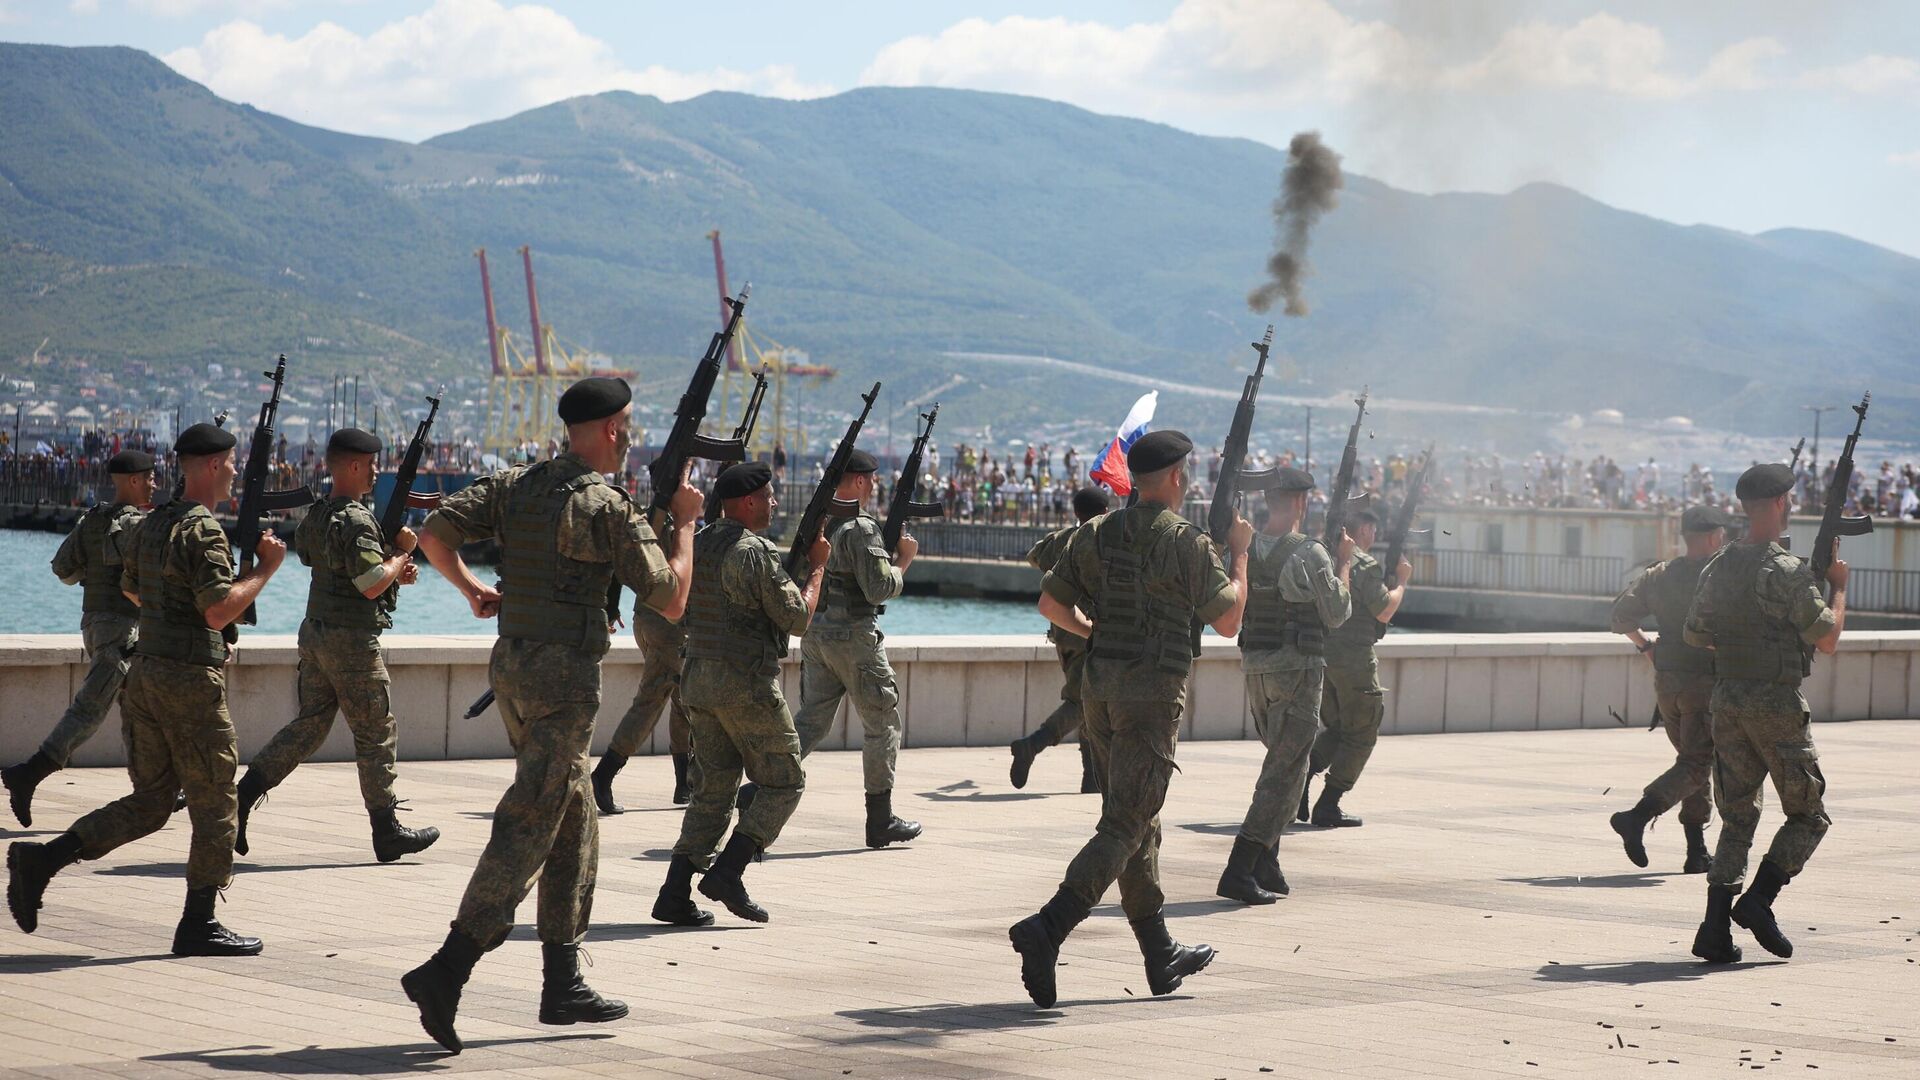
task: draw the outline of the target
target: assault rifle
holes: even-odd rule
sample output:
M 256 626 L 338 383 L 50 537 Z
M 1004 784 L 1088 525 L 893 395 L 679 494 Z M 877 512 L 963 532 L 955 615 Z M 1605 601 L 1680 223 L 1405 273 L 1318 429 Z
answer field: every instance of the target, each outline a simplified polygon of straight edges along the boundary
M 1330 552 L 1336 549 L 1346 520 L 1348 501 L 1357 467 L 1358 443 L 1366 410 L 1368 391 L 1364 386 L 1362 393 L 1355 401 L 1358 411 L 1347 440 L 1328 500 L 1322 540 Z
M 1403 557 L 1408 537 L 1433 464 L 1434 448 L 1430 443 L 1418 465 L 1408 473 L 1406 493 L 1390 527 L 1382 573 L 1388 576 L 1389 588 L 1398 584 L 1397 569 Z M 1375 620 L 1373 630 L 1376 640 L 1385 637 L 1389 624 Z
M 887 516 L 882 529 L 883 544 L 890 556 L 895 553 L 908 520 L 944 517 L 944 507 L 938 502 L 920 502 L 915 499 L 925 453 L 940 405 L 936 401 L 929 412 L 921 415 L 926 424 L 918 433 L 904 461 L 891 497 Z
M 236 514 L 237 520 L 233 542 L 237 557 L 239 576 L 245 576 L 253 566 L 255 548 L 264 532 L 263 517 L 267 511 L 284 511 L 307 506 L 315 500 L 313 492 L 304 485 L 281 491 L 267 491 L 266 485 L 274 451 L 275 426 L 286 373 L 286 357 L 281 354 L 273 371 L 264 373 L 272 382 L 271 396 L 263 404 L 252 438 Z M 239 621 L 249 626 L 258 623 L 255 605 L 250 604 Z
M 1790 458 L 1790 468 L 1797 472 L 1798 463 L 1806 443 L 1806 439 L 1803 435 L 1794 448 Z
M 760 370 L 755 373 L 753 388 L 744 407 L 741 421 L 733 433 L 732 440 L 744 446 L 750 441 L 760 411 L 768 380 L 767 364 L 763 364 Z M 718 520 L 721 515 L 721 499 L 711 498 L 705 503 L 704 516 L 705 523 L 710 524 Z
M 384 541 L 389 549 L 395 548 L 397 535 L 403 526 L 407 510 L 411 508 L 435 510 L 444 499 L 441 492 L 416 492 L 411 488 L 428 445 L 428 437 L 441 401 L 439 396 L 426 396 L 431 410 L 418 426 L 396 471 L 393 487 L 379 517 L 379 524 Z
M 1874 531 L 1870 516 L 1845 516 L 1844 512 L 1854 468 L 1854 453 L 1870 403 L 1870 392 L 1864 393 L 1860 404 L 1851 407 L 1856 414 L 1856 423 L 1835 463 L 1831 481 L 1827 488 L 1822 519 L 1810 556 L 1812 572 L 1816 583 L 1824 583 L 1826 574 L 1833 561 L 1839 537 L 1865 535 Z
M 784 564 L 789 576 L 798 577 L 806 566 L 809 548 L 820 535 L 828 517 L 851 517 L 859 512 L 859 504 L 837 498 L 837 488 L 845 473 L 860 432 L 878 396 L 882 384 L 876 381 L 870 391 L 862 397 L 864 404 L 862 411 L 851 423 L 827 465 L 806 509 L 797 523 L 792 543 Z
M 1246 475 L 1245 463 L 1256 404 L 1270 349 L 1275 326 L 1268 324 L 1263 340 L 1250 344 L 1257 354 L 1255 371 L 1245 379 L 1242 393 L 1224 443 L 1218 475 L 1208 512 L 1207 533 L 1223 549 L 1236 517 L 1236 503 Z
M 661 452 L 648 466 L 653 491 L 648 513 L 656 532 L 664 532 L 667 511 L 692 458 L 731 463 L 745 460 L 744 439 L 718 439 L 699 433 L 715 383 L 720 375 L 722 362 L 738 329 L 750 291 L 750 285 L 744 286 L 737 299 L 725 299 L 732 312 L 724 328 L 713 336 L 678 405 L 674 423 Z

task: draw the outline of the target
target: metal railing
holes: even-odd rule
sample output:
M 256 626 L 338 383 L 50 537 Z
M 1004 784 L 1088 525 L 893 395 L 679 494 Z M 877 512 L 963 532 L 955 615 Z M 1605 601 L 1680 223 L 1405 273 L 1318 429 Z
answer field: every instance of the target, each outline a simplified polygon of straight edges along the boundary
M 1624 588 L 1627 571 L 1624 558 L 1612 556 L 1572 556 L 1517 553 L 1497 553 L 1442 549 L 1409 554 L 1415 565 L 1414 584 L 1440 587 L 1598 597 L 1612 597 Z
M 73 506 L 87 503 L 93 493 L 112 488 L 104 464 L 96 462 L 83 463 L 52 458 L 0 458 L 0 504 Z
M 1849 609 L 1886 614 L 1920 614 L 1920 571 L 1877 569 L 1853 569 L 1849 575 L 1848 602 Z

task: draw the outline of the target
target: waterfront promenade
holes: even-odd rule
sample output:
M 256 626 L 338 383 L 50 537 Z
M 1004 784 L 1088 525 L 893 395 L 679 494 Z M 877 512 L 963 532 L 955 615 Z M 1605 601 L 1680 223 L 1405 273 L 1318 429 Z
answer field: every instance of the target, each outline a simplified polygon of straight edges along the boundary
M 874 853 L 861 848 L 858 755 L 826 752 L 808 761 L 808 791 L 786 835 L 750 877 L 773 922 L 671 931 L 646 918 L 680 817 L 663 802 L 669 779 L 665 758 L 636 759 L 619 781 L 630 814 L 601 820 L 603 850 L 588 978 L 629 1003 L 634 1015 L 616 1025 L 545 1029 L 536 1023 L 538 946 L 525 926 L 478 968 L 461 1013 L 467 1053 L 447 1059 L 422 1034 L 396 980 L 440 941 L 512 766 L 505 761 L 402 762 L 401 787 L 413 821 L 447 831 L 436 848 L 396 866 L 372 864 L 350 764 L 305 766 L 266 803 L 220 918 L 267 941 L 262 958 L 177 961 L 164 955 L 180 902 L 183 823 L 56 879 L 36 936 L 0 929 L 0 1072 L 37 1077 L 389 1076 L 441 1072 L 515 1076 L 1105 1078 L 1730 1076 L 1764 1066 L 1766 1076 L 1915 1077 L 1920 1065 L 1920 721 L 1818 725 L 1834 827 L 1806 874 L 1779 901 L 1797 955 L 1780 963 L 1750 943 L 1746 964 L 1709 971 L 1687 955 L 1704 885 L 1678 874 L 1682 837 L 1669 819 L 1652 830 L 1648 871 L 1627 864 L 1605 823 L 1671 755 L 1663 735 L 1636 728 L 1417 735 L 1385 738 L 1351 804 L 1364 829 L 1289 833 L 1281 852 L 1294 895 L 1262 910 L 1216 901 L 1211 891 L 1258 766 L 1259 745 L 1241 740 L 1184 743 L 1166 811 L 1163 865 L 1175 935 L 1220 949 L 1217 962 L 1169 999 L 1147 999 L 1135 945 L 1116 907 L 1102 907 L 1067 943 L 1059 1009 L 1038 1011 L 1024 998 L 1004 928 L 1049 895 L 1071 853 L 1093 828 L 1097 799 L 1071 793 L 1079 765 L 1070 747 L 1043 754 L 1024 793 L 1007 786 L 1005 749 L 916 749 L 902 756 L 900 808 L 927 825 L 923 841 Z M 36 820 L 55 828 L 126 788 L 118 769 L 63 772 L 41 789 Z

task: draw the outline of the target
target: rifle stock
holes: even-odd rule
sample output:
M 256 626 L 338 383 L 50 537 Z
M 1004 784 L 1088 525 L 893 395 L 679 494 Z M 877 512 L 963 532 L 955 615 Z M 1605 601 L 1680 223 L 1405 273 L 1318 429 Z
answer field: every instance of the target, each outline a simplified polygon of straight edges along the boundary
M 1855 427 L 1846 439 L 1843 451 L 1836 461 L 1831 481 L 1826 492 L 1821 524 L 1810 555 L 1811 567 L 1815 581 L 1824 587 L 1826 574 L 1833 562 L 1839 537 L 1865 535 L 1874 531 L 1871 516 L 1845 516 L 1845 506 L 1854 469 L 1854 454 L 1870 404 L 1870 392 L 1864 394 L 1859 404 L 1851 407 L 1856 414 Z
M 914 500 L 926 449 L 940 407 L 936 401 L 928 413 L 922 414 L 924 425 L 917 434 L 896 481 L 882 533 L 883 544 L 890 556 L 895 553 L 908 520 L 944 517 L 944 508 L 939 502 L 920 502 Z
M 859 504 L 836 497 L 837 489 L 842 479 L 861 430 L 878 396 L 882 384 L 876 381 L 870 391 L 862 396 L 863 407 L 860 413 L 851 423 L 828 463 L 806 509 L 796 525 L 795 532 L 784 566 L 789 576 L 804 580 L 801 571 L 806 568 L 808 551 L 819 536 L 828 517 L 851 517 L 859 512 Z
M 264 532 L 263 517 L 269 511 L 282 512 L 311 504 L 316 496 L 305 486 L 280 491 L 267 491 L 266 483 L 272 462 L 277 414 L 285 381 L 286 357 L 281 354 L 273 371 L 263 373 L 273 382 L 270 397 L 261 407 L 260 415 L 251 439 L 248 462 L 242 478 L 242 493 L 237 508 L 234 541 L 239 576 L 244 577 L 253 568 L 255 548 Z M 247 625 L 257 625 L 256 607 L 251 603 L 238 621 Z

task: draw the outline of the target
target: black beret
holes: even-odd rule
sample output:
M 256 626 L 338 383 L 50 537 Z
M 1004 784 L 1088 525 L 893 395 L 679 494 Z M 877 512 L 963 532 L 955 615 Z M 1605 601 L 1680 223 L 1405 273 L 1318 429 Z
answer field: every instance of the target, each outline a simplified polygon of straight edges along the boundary
M 631 402 L 632 394 L 629 385 L 622 379 L 606 377 L 589 377 L 576 382 L 561 395 L 558 404 L 558 415 L 564 424 L 573 425 L 606 418 L 617 413 Z
M 1133 474 L 1150 474 L 1184 462 L 1193 449 L 1194 444 L 1185 434 L 1175 430 L 1163 430 L 1149 433 L 1139 438 L 1127 452 L 1127 466 Z
M 877 472 L 879 465 L 877 460 L 872 454 L 857 448 L 851 451 L 845 471 L 849 474 L 868 474 Z
M 1266 473 L 1263 488 L 1269 492 L 1292 493 L 1313 490 L 1317 486 L 1312 474 L 1305 470 L 1290 466 L 1278 466 Z
M 1106 489 L 1090 486 L 1082 488 L 1075 492 L 1072 498 L 1072 507 L 1077 519 L 1084 522 L 1107 511 L 1112 503 Z
M 181 456 L 202 456 L 220 453 L 234 448 L 238 443 L 235 435 L 211 423 L 197 423 L 181 432 L 174 445 L 174 452 Z
M 772 476 L 772 468 L 764 462 L 753 461 L 734 464 L 723 470 L 717 478 L 714 487 L 714 497 L 721 500 L 737 498 L 755 493 L 770 483 Z
M 1792 470 L 1785 463 L 1768 463 L 1753 466 L 1743 473 L 1736 484 L 1736 497 L 1742 500 L 1757 500 L 1773 498 L 1789 493 L 1796 484 Z
M 1717 508 L 1710 505 L 1701 504 L 1689 507 L 1683 512 L 1681 520 L 1681 529 L 1683 533 L 1704 533 L 1729 527 L 1731 523 L 1729 517 Z
M 328 454 L 345 453 L 363 454 L 368 453 L 378 453 L 382 448 L 379 438 L 370 432 L 354 428 L 344 428 L 336 431 L 328 438 L 327 449 Z
M 154 460 L 151 455 L 137 450 L 124 450 L 113 456 L 108 463 L 108 472 L 115 475 L 144 473 L 154 470 Z

